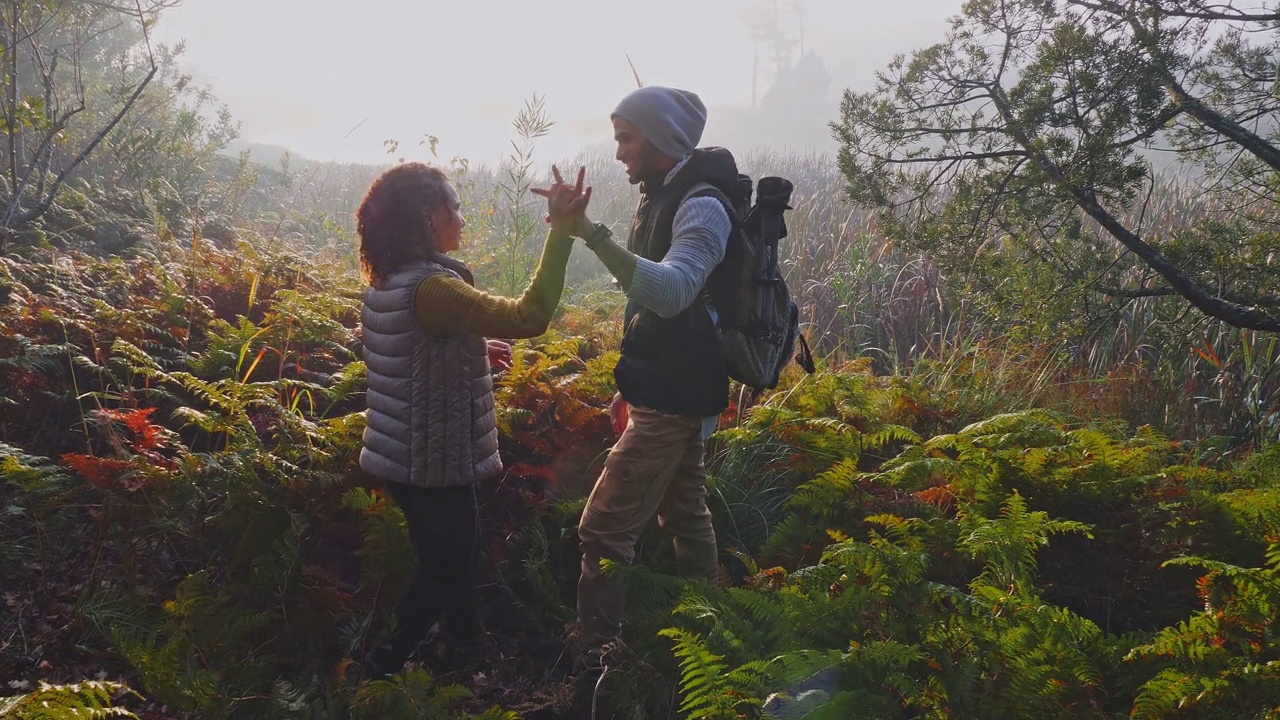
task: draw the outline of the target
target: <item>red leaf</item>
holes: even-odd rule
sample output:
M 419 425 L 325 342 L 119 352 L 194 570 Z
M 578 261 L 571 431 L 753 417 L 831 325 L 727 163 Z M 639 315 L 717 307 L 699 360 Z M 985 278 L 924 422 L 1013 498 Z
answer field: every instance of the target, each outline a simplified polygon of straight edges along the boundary
M 74 453 L 66 453 L 61 456 L 62 462 L 76 470 L 94 487 L 99 490 L 106 491 L 118 484 L 122 475 L 133 467 L 130 462 L 111 458 L 106 458 Z

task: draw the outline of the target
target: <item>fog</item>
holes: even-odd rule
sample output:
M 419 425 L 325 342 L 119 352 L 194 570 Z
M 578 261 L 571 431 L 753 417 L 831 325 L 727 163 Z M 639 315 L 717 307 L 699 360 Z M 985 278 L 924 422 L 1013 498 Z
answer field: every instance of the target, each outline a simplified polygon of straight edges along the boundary
M 164 43 L 187 42 L 181 65 L 219 98 L 242 124 L 241 140 L 281 146 L 312 159 L 379 163 L 390 159 L 383 141 L 398 140 L 402 157 L 431 159 L 421 139 L 435 135 L 441 160 L 462 156 L 474 163 L 494 163 L 511 150 L 511 121 L 527 99 L 539 93 L 555 126 L 537 145 L 538 158 L 568 157 L 581 150 L 607 147 L 611 136 L 608 114 L 619 98 L 637 85 L 628 57 L 643 83 L 677 86 L 698 92 L 710 108 L 704 144 L 826 151 L 833 149 L 826 123 L 836 118 L 840 93 L 845 88 L 865 89 L 893 55 L 939 41 L 962 0 L 911 0 L 894 4 L 859 0 L 648 0 L 638 3 L 595 0 L 416 2 L 405 0 L 190 0 L 162 15 L 154 36 Z

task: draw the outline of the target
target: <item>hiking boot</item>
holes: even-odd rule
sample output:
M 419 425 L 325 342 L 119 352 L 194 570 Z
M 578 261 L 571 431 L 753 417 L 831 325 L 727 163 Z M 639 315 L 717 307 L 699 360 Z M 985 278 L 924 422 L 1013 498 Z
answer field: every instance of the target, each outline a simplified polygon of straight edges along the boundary
M 579 642 L 578 647 L 572 650 L 572 675 L 569 681 L 572 691 L 574 707 L 590 709 L 590 717 L 613 718 L 648 716 L 654 715 L 637 715 L 636 702 L 644 697 L 644 693 L 637 690 L 635 670 L 645 666 L 620 637 Z
M 575 675 L 585 672 L 599 672 L 611 662 L 616 665 L 618 660 L 629 652 L 620 635 L 605 637 L 591 635 L 585 632 L 580 625 L 574 623 L 568 630 L 566 639 L 571 662 L 571 672 Z

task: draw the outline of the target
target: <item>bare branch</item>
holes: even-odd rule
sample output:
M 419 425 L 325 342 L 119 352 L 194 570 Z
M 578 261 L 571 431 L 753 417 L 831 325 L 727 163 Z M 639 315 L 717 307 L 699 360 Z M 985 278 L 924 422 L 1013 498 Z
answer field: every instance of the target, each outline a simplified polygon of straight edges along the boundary
M 46 92 L 45 111 L 49 114 L 50 126 L 46 128 L 40 144 L 20 180 L 13 183 L 11 196 L 0 225 L 12 228 L 20 228 L 39 217 L 49 210 L 62 186 L 76 170 L 134 107 L 159 70 L 150 41 L 145 14 L 140 0 L 135 0 L 135 7 L 131 9 L 110 8 L 135 15 L 142 29 L 149 66 L 148 72 L 133 88 L 130 95 L 69 164 L 60 168 L 53 180 L 46 185 L 52 153 L 52 144 L 74 116 L 84 110 L 83 81 L 79 73 L 79 58 L 75 56 L 77 93 L 80 100 L 78 106 L 55 116 L 52 96 L 54 67 L 45 68 L 43 60 L 36 56 L 37 67 L 41 68 Z M 25 210 L 20 210 L 23 195 L 34 180 L 36 204 Z M 15 3 L 10 18 L 11 35 L 15 35 L 20 22 Z M 17 177 L 16 149 L 10 149 L 10 173 Z M 12 113 L 17 104 L 11 87 L 7 113 Z M 14 145 L 14 126 L 10 120 L 10 146 Z M 157 3 L 153 2 L 148 5 L 154 9 Z M 12 63 L 16 66 L 16 53 Z M 36 44 L 33 36 L 29 42 Z

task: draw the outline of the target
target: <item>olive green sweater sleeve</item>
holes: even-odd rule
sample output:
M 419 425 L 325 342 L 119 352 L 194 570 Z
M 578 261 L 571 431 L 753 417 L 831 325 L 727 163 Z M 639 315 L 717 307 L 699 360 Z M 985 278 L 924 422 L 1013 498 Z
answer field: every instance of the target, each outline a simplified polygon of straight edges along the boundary
M 529 338 L 545 333 L 563 290 L 567 262 L 573 246 L 572 237 L 549 235 L 533 279 L 518 300 L 489 294 L 474 288 L 461 279 L 447 274 L 430 275 L 422 280 L 415 289 L 414 310 L 420 327 L 428 334 L 437 335 L 467 334 L 501 338 Z

